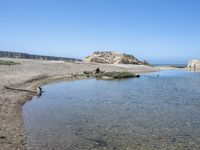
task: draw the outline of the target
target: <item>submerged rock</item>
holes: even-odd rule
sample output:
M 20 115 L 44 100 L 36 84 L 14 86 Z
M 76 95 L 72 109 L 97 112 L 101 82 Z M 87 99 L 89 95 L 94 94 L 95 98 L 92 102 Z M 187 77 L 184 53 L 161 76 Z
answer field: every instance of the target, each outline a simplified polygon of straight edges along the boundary
M 101 52 L 97 51 L 95 52 L 91 55 L 87 57 L 85 57 L 84 62 L 93 62 L 98 63 L 115 64 L 130 64 L 145 65 L 149 65 L 147 61 L 142 61 L 138 59 L 132 55 L 126 54 L 121 54 L 113 51 L 109 51 Z

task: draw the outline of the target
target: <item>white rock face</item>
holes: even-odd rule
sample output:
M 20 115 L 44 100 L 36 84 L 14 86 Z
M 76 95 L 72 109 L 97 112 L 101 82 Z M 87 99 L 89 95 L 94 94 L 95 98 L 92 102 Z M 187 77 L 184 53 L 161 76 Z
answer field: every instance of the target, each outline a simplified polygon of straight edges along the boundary
M 200 71 L 200 60 L 190 60 L 188 63 L 187 68 L 194 71 Z
M 135 64 L 142 65 L 140 64 L 147 65 L 149 64 L 145 61 L 144 62 L 139 60 L 135 57 L 132 55 L 124 54 L 120 54 L 116 52 L 112 51 L 108 51 L 102 52 L 96 51 L 98 52 L 95 52 L 91 55 L 85 58 L 84 61 L 85 62 L 93 62 L 98 63 L 115 64 Z

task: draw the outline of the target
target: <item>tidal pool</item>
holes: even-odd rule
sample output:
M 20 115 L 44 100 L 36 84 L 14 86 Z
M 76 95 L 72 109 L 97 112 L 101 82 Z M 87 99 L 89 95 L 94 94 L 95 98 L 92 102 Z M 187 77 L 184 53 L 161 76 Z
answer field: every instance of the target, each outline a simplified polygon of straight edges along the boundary
M 183 71 L 162 71 L 148 74 L 144 74 L 138 79 L 110 80 L 95 80 L 97 79 L 85 80 L 69 81 L 51 84 L 43 86 L 44 94 L 40 97 L 35 97 L 23 106 L 23 113 L 24 121 L 27 137 L 27 149 L 30 150 L 135 150 L 144 149 L 153 150 L 168 149 L 166 150 L 177 149 L 200 150 L 200 74 Z

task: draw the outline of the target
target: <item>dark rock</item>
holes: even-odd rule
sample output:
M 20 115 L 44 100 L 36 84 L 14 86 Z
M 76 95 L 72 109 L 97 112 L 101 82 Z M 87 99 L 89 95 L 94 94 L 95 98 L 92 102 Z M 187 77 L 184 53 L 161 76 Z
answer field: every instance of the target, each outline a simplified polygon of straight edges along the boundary
M 98 68 L 93 71 L 84 71 L 83 74 L 90 75 L 92 75 L 102 73 L 105 71 L 102 71 Z
M 117 79 L 130 78 L 139 77 L 139 75 L 136 75 L 130 72 L 103 72 L 105 73 L 100 73 L 95 75 L 96 78 L 101 79 Z
M 7 137 L 3 136 L 0 136 L 1 139 L 5 139 Z

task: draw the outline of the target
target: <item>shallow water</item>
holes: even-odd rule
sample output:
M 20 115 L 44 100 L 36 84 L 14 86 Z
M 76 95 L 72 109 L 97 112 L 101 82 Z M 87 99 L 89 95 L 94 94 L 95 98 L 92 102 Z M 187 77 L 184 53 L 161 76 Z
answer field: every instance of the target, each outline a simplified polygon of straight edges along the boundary
M 44 92 L 41 97 L 34 97 L 31 101 L 26 103 L 23 108 L 23 114 L 25 126 L 27 134 L 28 142 L 27 146 L 29 150 L 60 150 L 58 149 L 67 150 L 123 150 L 146 149 L 150 150 L 159 149 L 190 149 L 200 149 L 200 74 L 183 71 L 163 71 L 143 75 L 138 79 L 112 80 L 108 81 L 98 80 L 85 80 L 69 81 L 47 85 L 43 87 Z

